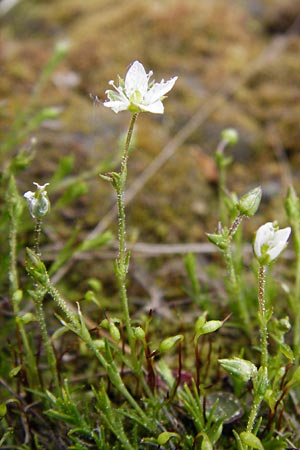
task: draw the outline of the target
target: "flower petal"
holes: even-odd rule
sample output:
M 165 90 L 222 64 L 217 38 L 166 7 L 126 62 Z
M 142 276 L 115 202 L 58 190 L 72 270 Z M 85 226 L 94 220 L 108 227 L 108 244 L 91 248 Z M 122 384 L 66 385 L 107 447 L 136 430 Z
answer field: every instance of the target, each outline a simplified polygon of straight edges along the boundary
M 291 227 L 286 227 L 286 228 L 279 230 L 275 232 L 275 236 L 276 242 L 278 241 L 282 241 L 287 242 L 287 241 L 289 238 L 291 231 Z
M 263 225 L 257 230 L 254 242 L 254 252 L 257 258 L 260 258 L 262 255 L 262 246 L 267 243 L 268 240 L 273 237 L 274 232 L 274 228 L 272 222 L 267 222 L 267 223 Z
M 161 101 L 157 101 L 157 102 L 149 104 L 149 105 L 142 104 L 138 105 L 142 111 L 144 111 L 159 114 L 163 114 L 164 112 L 164 107 L 162 102 Z
M 108 101 L 103 103 L 104 106 L 110 108 L 115 112 L 117 113 L 124 110 L 127 110 L 129 106 L 129 100 L 128 102 L 120 101 L 116 100 L 118 101 Z
M 280 230 L 279 230 L 274 233 L 274 237 L 272 245 L 268 251 L 266 252 L 268 253 L 270 257 L 270 261 L 274 260 L 283 251 L 287 244 L 287 242 L 291 232 L 291 228 L 287 226 L 287 228 Z
M 280 253 L 282 252 L 286 245 L 286 242 L 280 242 L 280 243 L 275 246 L 276 247 L 271 247 L 267 252 L 270 258 L 270 262 L 272 261 L 279 256 Z
M 148 87 L 148 77 L 145 70 L 143 65 L 139 61 L 135 61 L 131 66 L 128 71 L 125 77 L 125 91 L 127 96 L 130 97 L 137 89 L 143 97 L 147 91 Z
M 144 98 L 145 105 L 146 104 L 154 103 L 159 100 L 167 93 L 172 89 L 178 77 L 176 76 L 166 82 L 165 83 L 163 79 L 160 83 L 155 83 L 146 94 Z

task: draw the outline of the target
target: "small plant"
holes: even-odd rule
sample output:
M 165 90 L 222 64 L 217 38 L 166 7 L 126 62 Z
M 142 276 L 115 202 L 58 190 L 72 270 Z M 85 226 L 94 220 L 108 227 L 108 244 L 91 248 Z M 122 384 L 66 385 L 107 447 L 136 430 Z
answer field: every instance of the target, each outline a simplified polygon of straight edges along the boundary
M 116 312 L 107 308 L 103 316 L 101 302 L 94 293 L 102 290 L 100 280 L 89 280 L 89 290 L 84 297 L 96 304 L 98 321 L 91 322 L 82 299 L 72 304 L 54 284 L 53 275 L 64 266 L 72 255 L 102 246 L 111 241 L 111 233 L 104 233 L 75 245 L 76 231 L 51 266 L 43 257 L 43 226 L 49 215 L 52 184 L 59 183 L 72 165 L 70 160 L 64 160 L 51 182 L 41 185 L 34 181 L 36 191 L 26 191 L 23 198 L 19 193 L 16 180 L 20 167 L 13 156 L 3 179 L 5 190 L 5 208 L 1 213 L 1 227 L 6 233 L 8 245 L 2 272 L 8 274 L 5 284 L 10 301 L 11 318 L 3 329 L 0 369 L 0 388 L 3 393 L 0 405 L 0 447 L 9 449 L 117 449 L 136 450 L 144 448 L 195 450 L 232 449 L 244 450 L 283 449 L 300 445 L 300 432 L 295 418 L 299 409 L 300 263 L 300 211 L 299 200 L 293 188 L 289 189 L 285 207 L 291 225 L 279 230 L 277 223 L 267 222 L 257 230 L 252 247 L 258 268 L 254 278 L 258 280 L 257 299 L 255 284 L 246 293 L 244 275 L 253 276 L 252 268 L 243 261 L 243 221 L 255 215 L 261 203 L 262 187 L 254 188 L 240 198 L 226 189 L 227 171 L 232 159 L 225 154 L 226 148 L 237 143 L 238 135 L 235 129 L 224 130 L 215 155 L 219 175 L 219 204 L 220 220 L 216 232 L 207 234 L 208 240 L 219 249 L 224 259 L 227 275 L 223 277 L 228 300 L 221 318 L 218 299 L 214 299 L 206 286 L 204 291 L 198 277 L 196 256 L 190 253 L 184 260 L 191 308 L 188 321 L 185 314 L 176 316 L 174 333 L 159 323 L 151 310 L 147 314 L 133 315 L 129 282 L 130 254 L 127 244 L 126 212 L 124 199 L 131 145 L 135 125 L 140 113 L 164 114 L 164 98 L 176 84 L 177 77 L 156 84 L 140 62 L 134 61 L 123 79 L 119 76 L 118 85 L 111 81 L 104 106 L 115 112 L 128 111 L 131 117 L 119 167 L 101 172 L 101 179 L 111 184 L 115 194 L 118 214 L 117 227 L 118 248 L 114 266 L 119 305 Z M 266 289 L 266 277 L 271 272 L 274 262 L 287 246 L 291 232 L 294 240 L 296 266 L 295 287 L 283 286 L 282 297 L 286 295 L 291 314 L 281 317 L 270 290 Z M 13 127 L 18 134 L 9 133 L 5 152 L 20 144 L 25 115 L 36 115 L 30 108 Z M 25 249 L 25 274 L 23 269 L 24 219 L 27 213 L 33 227 L 33 245 Z M 57 55 L 46 68 L 39 89 L 59 59 Z M 70 192 L 51 209 L 66 205 L 74 195 Z M 223 345 L 228 330 L 236 337 L 230 345 Z M 75 363 L 86 373 L 83 378 L 74 376 Z M 71 365 L 65 357 L 69 353 L 76 355 Z M 25 212 L 26 201 L 30 213 Z

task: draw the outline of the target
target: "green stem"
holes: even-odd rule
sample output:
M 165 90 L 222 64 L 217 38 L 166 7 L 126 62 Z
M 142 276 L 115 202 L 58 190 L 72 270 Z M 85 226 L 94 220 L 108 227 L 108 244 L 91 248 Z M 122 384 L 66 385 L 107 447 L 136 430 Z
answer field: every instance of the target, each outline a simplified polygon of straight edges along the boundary
M 18 229 L 17 210 L 18 194 L 16 190 L 15 181 L 13 177 L 11 180 L 11 185 L 9 189 L 14 191 L 11 194 L 8 200 L 9 204 L 10 225 L 9 232 L 9 253 L 10 257 L 9 270 L 9 290 L 11 295 L 13 311 L 16 325 L 16 330 L 17 336 L 21 336 L 21 338 L 25 352 L 26 357 L 24 363 L 30 387 L 33 388 L 39 386 L 39 376 L 35 357 L 28 339 L 22 319 L 20 316 L 20 310 L 19 305 L 22 298 L 22 291 L 19 290 L 19 284 L 17 266 L 17 235 Z M 23 357 L 21 350 L 19 355 L 21 364 L 23 365 Z
M 124 191 L 127 175 L 127 165 L 129 153 L 129 148 L 135 123 L 138 115 L 134 114 L 131 119 L 124 150 L 122 157 L 119 182 L 114 185 L 117 195 L 118 221 L 118 229 L 119 251 L 116 263 L 117 268 L 116 272 L 119 286 L 119 290 L 124 321 L 130 347 L 131 351 L 131 356 L 134 369 L 139 374 L 140 370 L 136 355 L 135 341 L 131 325 L 128 302 L 127 289 L 126 284 L 129 260 L 129 255 L 126 248 L 126 219 L 125 214 Z
M 108 362 L 105 358 L 100 352 L 95 345 L 91 337 L 86 335 L 81 336 L 81 337 L 91 349 L 107 373 L 109 378 L 112 383 L 117 389 L 124 397 L 134 409 L 139 416 L 143 421 L 148 428 L 151 428 L 151 424 L 148 418 L 144 412 L 132 396 L 125 386 L 121 377 L 118 370 L 113 361 Z
M 10 220 L 9 242 L 10 252 L 10 260 L 9 273 L 10 291 L 11 295 L 19 289 L 18 275 L 17 270 L 17 223 L 16 219 L 12 213 Z M 14 314 L 19 312 L 15 309 L 17 305 L 13 305 L 14 309 Z
M 65 301 L 51 284 L 50 278 L 45 286 L 55 301 L 65 314 L 70 322 L 72 330 L 86 343 L 93 352 L 106 372 L 111 382 L 130 404 L 149 427 L 150 427 L 150 423 L 147 417 L 125 386 L 116 366 L 113 361 L 107 361 L 105 357 L 101 353 L 96 346 L 87 328 L 82 326 L 73 313 L 69 309 Z
M 239 314 L 247 330 L 249 329 L 249 323 L 250 323 L 248 311 L 245 304 L 244 300 L 242 297 L 238 277 L 236 273 L 236 269 L 234 264 L 232 251 L 231 244 L 233 238 L 238 229 L 238 228 L 242 221 L 244 216 L 239 214 L 234 221 L 229 229 L 228 234 L 228 244 L 224 251 L 224 256 L 229 276 L 229 290 L 231 297 L 238 309 Z
M 226 210 L 225 206 L 226 188 L 226 165 L 224 159 L 225 159 L 224 152 L 226 145 L 227 141 L 222 140 L 219 144 L 217 148 L 215 158 L 219 172 L 218 187 L 219 214 L 220 218 L 222 224 L 226 223 Z
M 299 223 L 295 223 L 293 227 L 294 246 L 295 250 L 296 258 L 296 273 L 295 288 L 293 296 L 293 300 L 292 304 L 294 316 L 294 322 L 293 333 L 294 331 L 293 340 L 293 346 L 295 358 L 295 364 L 299 364 L 300 354 L 300 227 Z
M 262 399 L 260 395 L 255 395 L 249 417 L 246 431 L 248 432 L 252 432 L 255 422 L 261 403 Z
M 40 245 L 40 241 L 42 226 L 42 220 L 43 219 L 39 218 L 35 220 L 34 239 L 34 250 L 35 254 L 39 257 L 41 257 Z
M 247 431 L 252 432 L 259 409 L 268 385 L 268 339 L 267 320 L 266 313 L 265 290 L 266 266 L 260 265 L 258 276 L 258 299 L 260 331 L 261 362 L 261 365 L 257 375 L 257 379 L 254 382 L 254 398 L 247 425 Z
M 261 340 L 261 367 L 267 367 L 268 363 L 268 338 L 267 321 L 266 314 L 265 291 L 265 286 L 266 266 L 260 265 L 259 270 L 259 278 L 258 276 L 259 284 L 259 290 L 258 294 L 259 308 L 260 328 Z
M 62 311 L 63 311 L 68 320 L 73 332 L 78 333 L 79 327 L 79 322 L 76 316 L 68 307 L 65 301 L 61 296 L 57 290 L 51 283 L 50 279 L 48 277 L 47 281 L 44 286 Z
M 60 387 L 57 369 L 57 363 L 55 355 L 48 335 L 46 323 L 43 308 L 43 300 L 45 292 L 40 289 L 36 293 L 36 297 L 34 298 L 37 315 L 42 335 L 43 342 L 45 347 L 46 354 L 49 366 L 52 376 L 54 385 L 57 393 L 61 392 L 60 391 Z

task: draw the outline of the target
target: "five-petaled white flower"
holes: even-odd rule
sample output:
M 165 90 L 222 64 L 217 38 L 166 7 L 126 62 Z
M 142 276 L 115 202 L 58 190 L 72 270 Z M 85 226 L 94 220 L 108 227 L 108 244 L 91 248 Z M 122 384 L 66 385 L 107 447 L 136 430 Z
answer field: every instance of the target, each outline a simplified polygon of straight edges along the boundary
M 107 90 L 106 94 L 109 100 L 104 102 L 104 106 L 111 108 L 116 113 L 127 110 L 133 113 L 144 112 L 144 111 L 153 113 L 162 114 L 164 111 L 164 107 L 162 101 L 167 93 L 172 89 L 178 77 L 174 77 L 165 82 L 163 78 L 160 83 L 150 82 L 150 78 L 154 72 L 151 71 L 147 74 L 144 67 L 139 61 L 135 61 L 130 67 L 125 76 L 125 80 L 118 76 L 119 86 L 115 85 L 113 80 L 108 83 L 113 86 L 115 90 Z
M 263 265 L 268 265 L 272 261 L 279 256 L 286 246 L 291 232 L 290 226 L 280 230 L 276 224 L 275 225 L 271 222 L 268 222 L 260 227 L 257 231 L 254 241 L 254 253 L 258 261 Z
M 35 219 L 41 219 L 45 215 L 46 215 L 50 208 L 50 202 L 47 194 L 46 187 L 50 184 L 48 183 L 41 185 L 37 184 L 39 183 L 33 182 L 33 183 L 37 188 L 36 192 L 28 191 L 23 195 L 27 201 L 29 208 L 30 215 Z

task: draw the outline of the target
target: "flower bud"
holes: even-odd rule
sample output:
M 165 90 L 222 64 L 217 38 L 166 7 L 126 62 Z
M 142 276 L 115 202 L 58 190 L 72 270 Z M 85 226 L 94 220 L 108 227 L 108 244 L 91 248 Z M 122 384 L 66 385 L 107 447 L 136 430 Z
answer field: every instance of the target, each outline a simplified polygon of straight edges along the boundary
M 116 343 L 119 343 L 121 338 L 120 336 L 120 332 L 117 326 L 112 322 L 110 322 L 109 325 L 109 331 L 112 338 Z
M 44 264 L 40 259 L 31 249 L 27 248 L 26 249 L 26 269 L 29 274 L 30 275 L 37 281 L 43 285 L 48 284 L 46 283 L 50 280 L 49 279 L 46 268 Z
M 176 343 L 182 341 L 183 339 L 183 335 L 177 335 L 165 339 L 162 341 L 158 348 L 158 351 L 162 353 L 166 352 L 172 348 Z
M 252 362 L 236 357 L 232 359 L 219 359 L 220 365 L 230 374 L 234 377 L 237 378 L 246 383 L 256 374 L 257 370 L 256 366 Z
M 40 219 L 47 214 L 50 208 L 50 202 L 47 195 L 46 188 L 49 184 L 48 182 L 42 186 L 35 182 L 33 183 L 37 188 L 36 192 L 28 191 L 23 195 L 27 201 L 29 208 L 30 213 L 33 219 Z
M 240 214 L 249 217 L 253 216 L 256 212 L 259 206 L 261 201 L 262 193 L 261 187 L 258 187 L 253 189 L 246 194 L 242 197 L 241 198 L 237 204 L 237 209 L 239 210 Z
M 285 207 L 287 215 L 292 224 L 294 222 L 298 223 L 300 219 L 300 200 L 292 186 L 290 186 L 288 190 L 288 193 L 285 202 Z
M 93 344 L 99 352 L 100 351 L 104 351 L 105 347 L 105 343 L 103 339 L 95 339 L 94 341 L 93 339 Z
M 232 128 L 229 128 L 222 131 L 221 136 L 222 140 L 226 142 L 226 144 L 231 145 L 235 145 L 238 141 L 238 134 L 236 130 Z
M 135 339 L 142 341 L 145 341 L 145 331 L 139 326 L 135 327 L 133 327 L 133 332 Z
M 224 250 L 228 247 L 228 238 L 222 234 L 217 234 L 206 233 L 208 240 L 219 248 L 219 249 Z
M 196 329 L 195 339 L 196 339 L 202 335 L 212 333 L 216 331 L 220 328 L 222 327 L 223 323 L 222 321 L 216 320 L 209 320 L 211 321 L 206 321 L 202 326 L 198 326 Z

